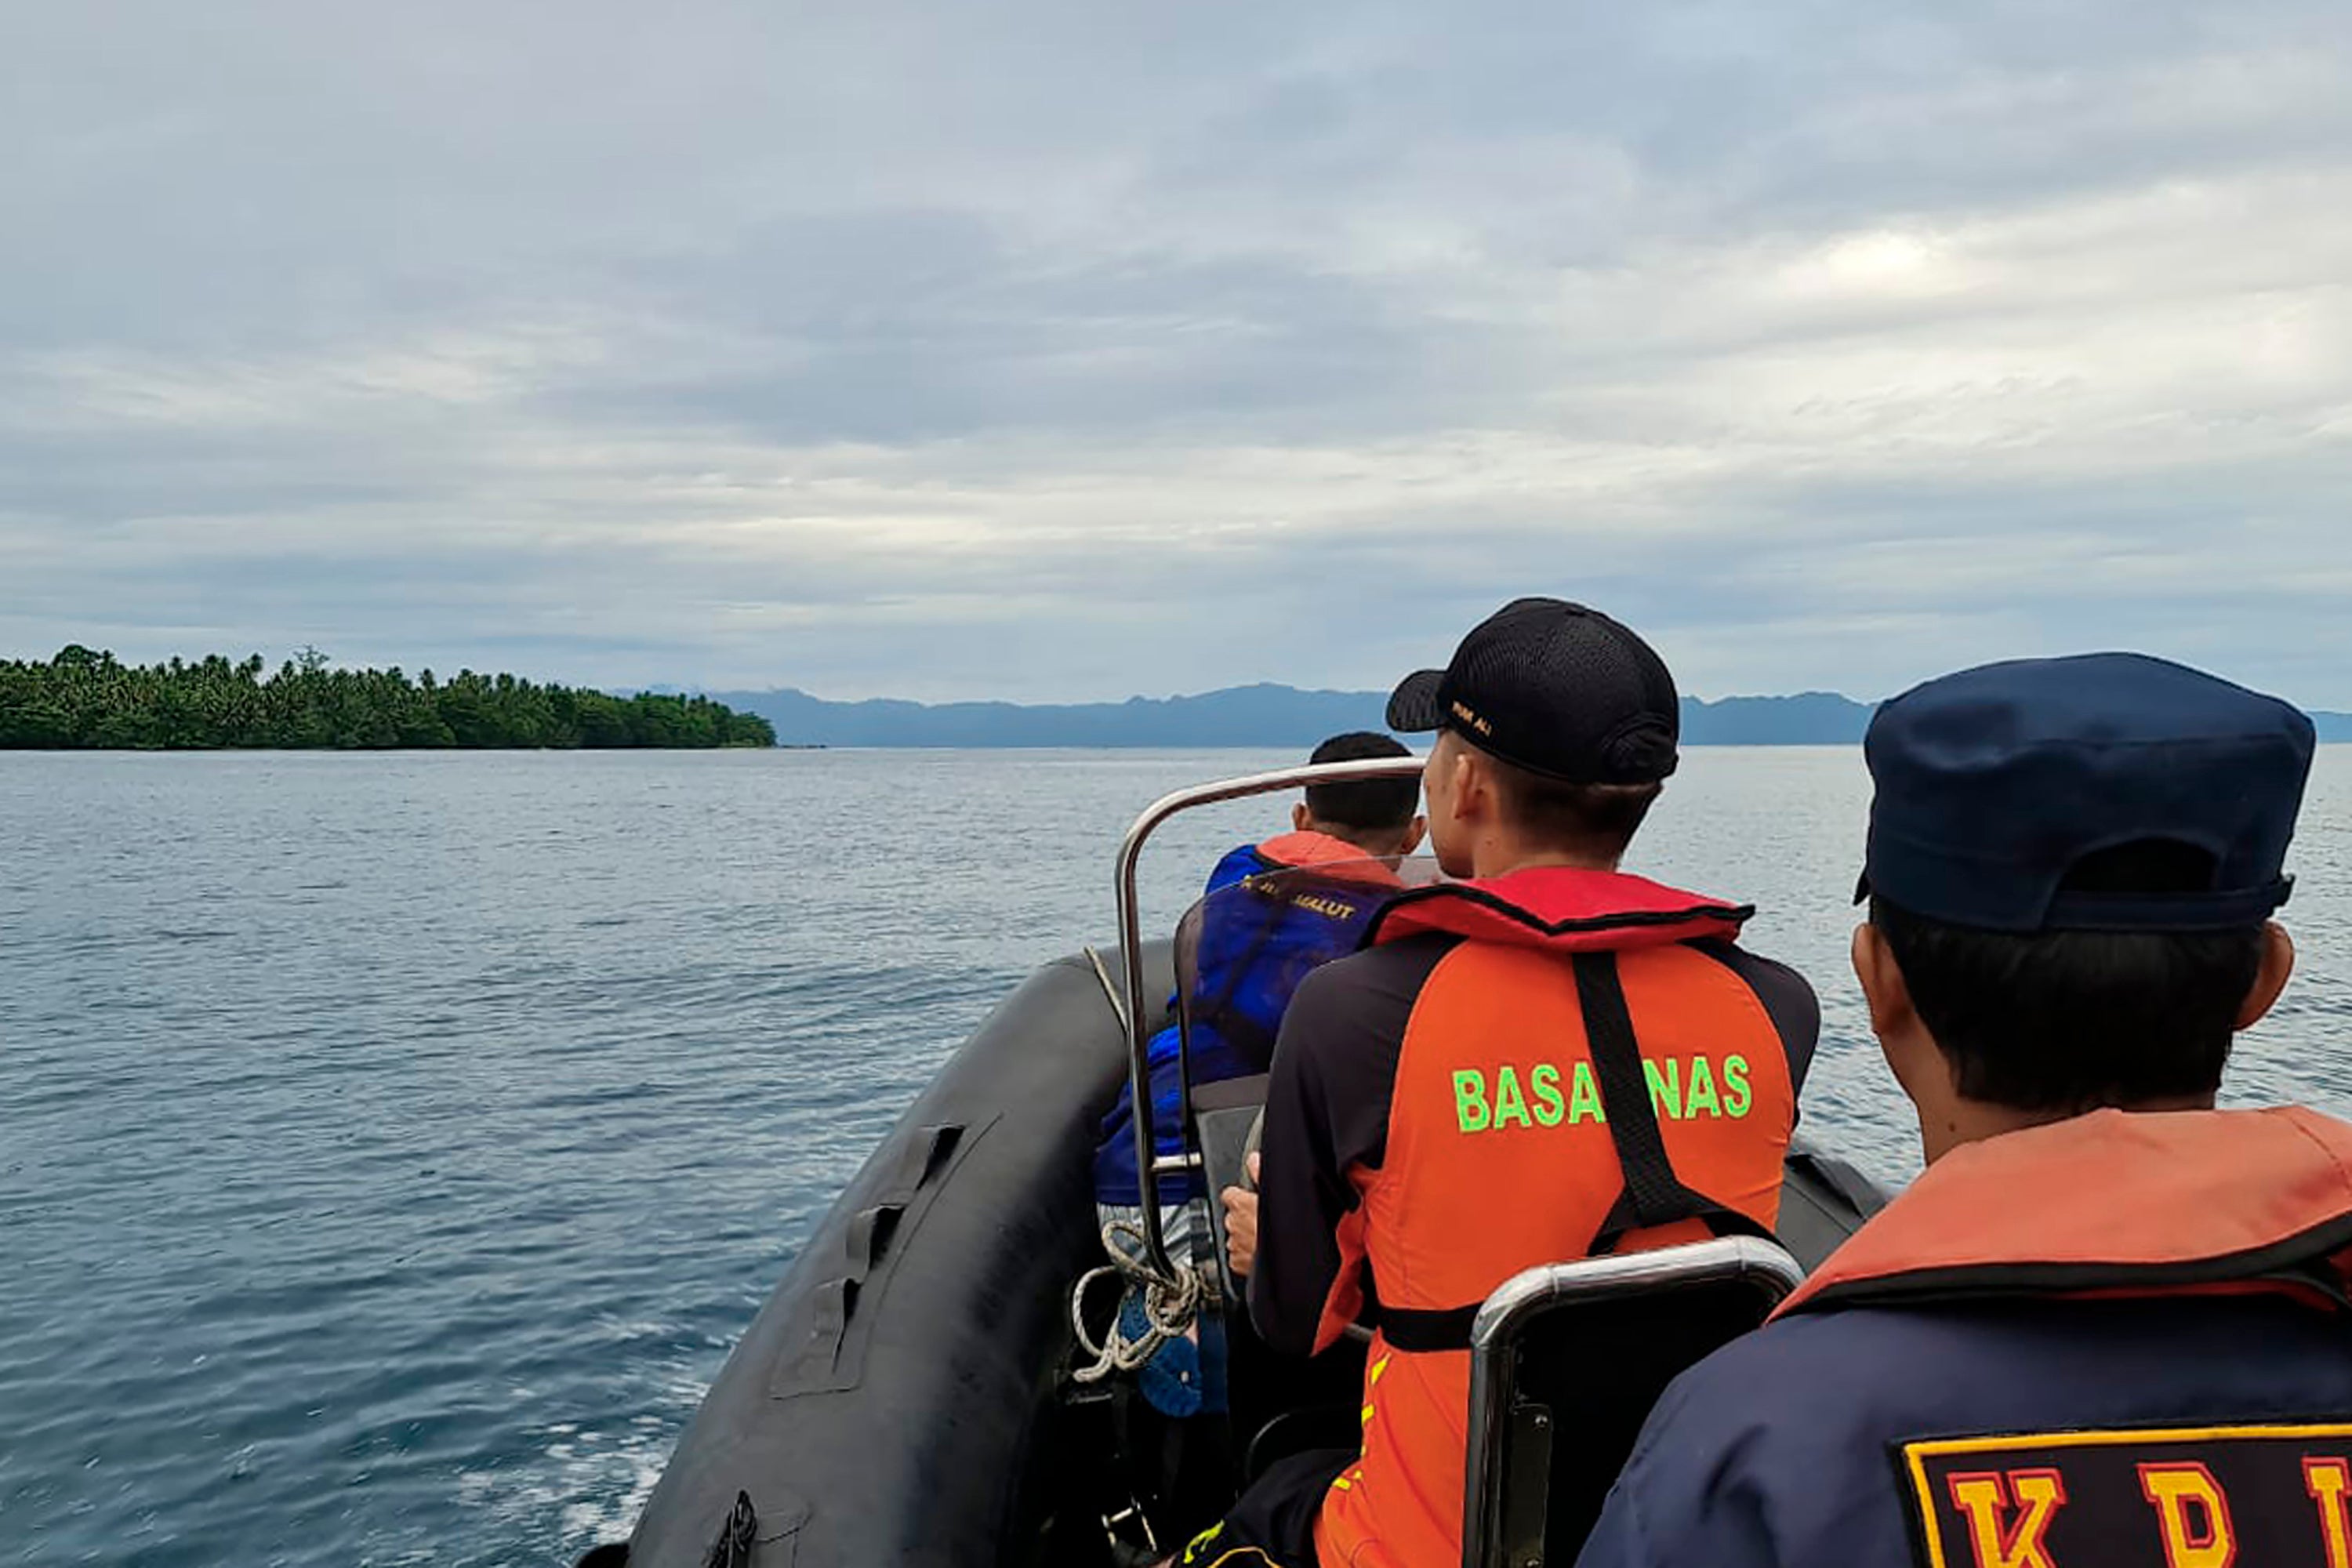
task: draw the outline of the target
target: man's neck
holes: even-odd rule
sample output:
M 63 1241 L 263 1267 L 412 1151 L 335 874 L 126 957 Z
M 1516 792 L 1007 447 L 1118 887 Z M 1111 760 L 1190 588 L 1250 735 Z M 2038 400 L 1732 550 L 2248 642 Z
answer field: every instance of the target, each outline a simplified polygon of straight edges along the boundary
M 1475 879 L 1485 879 L 1536 868 L 1564 868 L 1606 872 L 1616 872 L 1620 864 L 1618 857 L 1588 855 L 1527 844 L 1518 840 L 1498 837 L 1474 844 L 1472 851 L 1472 874 Z
M 1929 1165 L 1959 1147 L 2009 1133 L 2071 1120 L 2084 1112 L 2073 1110 L 2033 1110 L 1957 1099 L 1931 1120 L 1923 1108 L 1921 1129 L 1924 1159 Z M 2169 1097 L 2136 1102 L 2115 1108 L 2136 1113 L 2214 1110 L 2215 1096 L 2210 1095 Z

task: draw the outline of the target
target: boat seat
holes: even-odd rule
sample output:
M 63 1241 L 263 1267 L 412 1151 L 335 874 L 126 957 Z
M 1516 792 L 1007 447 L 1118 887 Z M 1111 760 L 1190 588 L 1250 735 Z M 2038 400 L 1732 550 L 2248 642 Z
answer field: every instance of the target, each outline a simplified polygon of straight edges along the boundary
M 1650 1410 L 1674 1376 L 1727 1342 L 1755 1328 L 1801 1279 L 1803 1271 L 1784 1248 L 1759 1238 L 1739 1237 L 1538 1267 L 1516 1275 L 1487 1298 L 1473 1325 L 1464 1568 L 1538 1568 L 1572 1563 Z
M 1244 1159 L 1253 1147 L 1268 1081 L 1266 1075 L 1255 1075 L 1196 1087 L 1191 1092 L 1191 1110 L 1197 1135 L 1213 1235 L 1228 1299 L 1237 1299 L 1239 1283 L 1225 1268 L 1227 1255 L 1223 1207 L 1217 1195 L 1227 1186 L 1247 1185 Z

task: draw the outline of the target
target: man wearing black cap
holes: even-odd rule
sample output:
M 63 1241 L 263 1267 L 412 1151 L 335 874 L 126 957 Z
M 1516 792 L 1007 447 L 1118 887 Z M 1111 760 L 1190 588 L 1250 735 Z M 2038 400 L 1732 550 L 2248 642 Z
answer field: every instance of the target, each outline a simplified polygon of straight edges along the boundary
M 1769 1325 L 1687 1373 L 1662 1400 L 1580 1561 L 1592 1568 L 1918 1563 L 1943 1568 L 2352 1565 L 2352 1330 L 2346 1309 L 2352 1242 L 2352 1127 L 2302 1109 L 2213 1110 L 2233 1035 L 2261 1018 L 2286 983 L 2293 948 L 2270 916 L 2289 892 L 2284 863 L 2314 748 L 2311 722 L 2289 705 L 2161 659 L 2115 654 L 1989 666 L 1927 683 L 1880 709 L 1865 744 L 1875 784 L 1854 963 L 1886 1061 L 1918 1112 L 1927 1173 L 1830 1258 Z
M 1431 844 L 1453 883 L 1402 893 L 1375 918 L 1365 950 L 1316 970 L 1295 993 L 1273 1057 L 1258 1195 L 1225 1194 L 1235 1268 L 1248 1273 L 1252 1321 L 1273 1347 L 1302 1354 L 1326 1348 L 1370 1310 L 1361 1448 L 1295 1457 L 1272 1468 L 1223 1523 L 1192 1543 L 1188 1563 L 1379 1564 L 1460 1562 L 1471 1316 L 1510 1275 L 1539 1262 L 1769 1225 L 1819 1012 L 1801 978 L 1735 945 L 1748 910 L 1620 873 L 1617 862 L 1675 763 L 1679 702 L 1666 667 L 1639 637 L 1605 616 L 1554 599 L 1522 599 L 1470 632 L 1447 668 L 1409 678 L 1391 700 L 1391 729 L 1440 731 L 1424 772 Z

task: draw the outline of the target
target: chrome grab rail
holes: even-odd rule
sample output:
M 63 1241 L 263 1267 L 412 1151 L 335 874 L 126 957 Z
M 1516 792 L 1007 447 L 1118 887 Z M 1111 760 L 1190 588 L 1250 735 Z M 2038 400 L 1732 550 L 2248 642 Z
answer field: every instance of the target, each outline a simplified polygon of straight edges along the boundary
M 1145 842 L 1166 820 L 1192 808 L 1316 784 L 1385 778 L 1420 777 L 1425 763 L 1420 756 L 1304 765 L 1189 787 L 1170 793 L 1145 808 L 1126 833 L 1117 860 L 1116 887 L 1119 945 L 1125 984 L 1129 1077 L 1143 1237 L 1150 1267 L 1166 1279 L 1176 1276 L 1166 1247 L 1159 1198 L 1160 1169 L 1154 1124 L 1149 1055 L 1150 1005 L 1144 977 L 1136 871 Z M 1173 1162 L 1173 1168 L 1186 1168 L 1192 1160 L 1189 1155 Z

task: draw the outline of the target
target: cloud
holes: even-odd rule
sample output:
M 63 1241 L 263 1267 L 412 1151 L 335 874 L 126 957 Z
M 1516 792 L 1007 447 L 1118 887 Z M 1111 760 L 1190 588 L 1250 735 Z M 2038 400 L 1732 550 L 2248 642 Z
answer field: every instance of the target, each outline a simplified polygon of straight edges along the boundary
M 1472 617 L 1522 590 L 1583 595 L 1651 629 L 1692 690 L 1886 689 L 1959 661 L 2104 644 L 2175 652 L 2320 705 L 2352 706 L 2352 635 L 2336 611 L 2352 577 L 2352 19 L 2335 5 L 1674 5 L 1588 14 L 1530 5 L 1130 10 L 1024 0 L 981 11 L 879 3 L 834 16 L 704 0 L 657 12 L 593 0 L 563 6 L 56 6 L 0 23 L 0 645 L 21 654 L 101 640 L 131 656 L 316 644 L 352 660 L 507 666 L 572 679 L 800 685 L 832 695 L 1103 697 L 1268 679 L 1360 688 L 1439 656 Z

